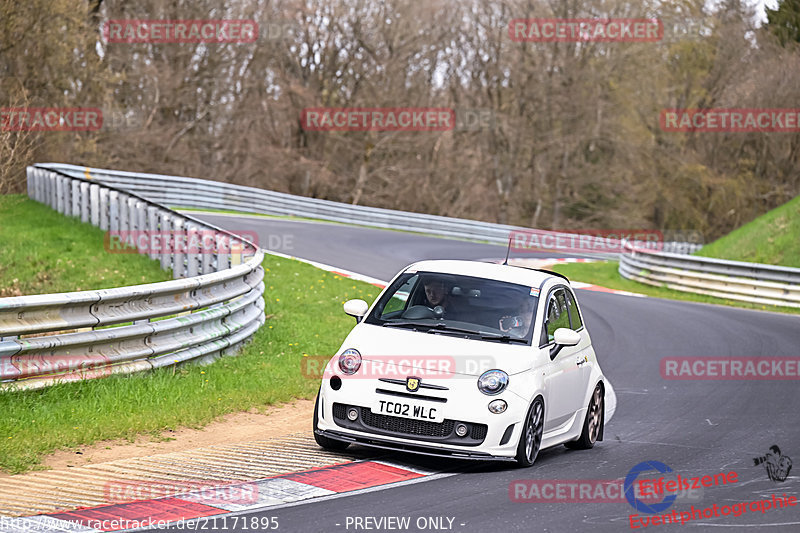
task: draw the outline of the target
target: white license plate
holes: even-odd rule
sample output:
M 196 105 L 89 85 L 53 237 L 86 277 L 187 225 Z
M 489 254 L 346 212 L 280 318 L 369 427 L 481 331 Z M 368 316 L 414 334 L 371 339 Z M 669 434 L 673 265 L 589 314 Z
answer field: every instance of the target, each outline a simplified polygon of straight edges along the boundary
M 385 415 L 402 417 L 439 423 L 443 421 L 444 417 L 441 408 L 438 406 L 425 405 L 401 401 L 385 400 L 376 400 L 372 408 L 373 413 Z

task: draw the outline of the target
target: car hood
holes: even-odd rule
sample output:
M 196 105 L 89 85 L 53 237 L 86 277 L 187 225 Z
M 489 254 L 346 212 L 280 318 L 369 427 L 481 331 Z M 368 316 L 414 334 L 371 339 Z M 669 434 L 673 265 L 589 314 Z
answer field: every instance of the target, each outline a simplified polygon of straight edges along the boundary
M 417 332 L 411 330 L 385 327 L 362 323 L 354 328 L 343 343 L 339 353 L 347 349 L 354 348 L 360 352 L 363 360 L 396 365 L 417 371 L 433 372 L 446 369 L 455 373 L 476 376 L 490 369 L 500 369 L 511 375 L 528 370 L 532 367 L 537 348 L 525 345 L 463 338 L 448 334 Z

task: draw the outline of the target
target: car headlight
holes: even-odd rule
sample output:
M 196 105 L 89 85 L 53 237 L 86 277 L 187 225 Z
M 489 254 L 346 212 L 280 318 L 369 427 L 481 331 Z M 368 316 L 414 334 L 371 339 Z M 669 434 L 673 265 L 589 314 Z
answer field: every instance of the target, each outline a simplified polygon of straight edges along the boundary
M 359 370 L 362 360 L 360 352 L 355 349 L 346 349 L 339 357 L 338 364 L 341 372 L 347 375 L 353 375 Z
M 507 373 L 501 370 L 494 369 L 483 373 L 478 380 L 477 385 L 479 390 L 483 393 L 491 396 L 499 394 L 508 386 L 509 377 Z

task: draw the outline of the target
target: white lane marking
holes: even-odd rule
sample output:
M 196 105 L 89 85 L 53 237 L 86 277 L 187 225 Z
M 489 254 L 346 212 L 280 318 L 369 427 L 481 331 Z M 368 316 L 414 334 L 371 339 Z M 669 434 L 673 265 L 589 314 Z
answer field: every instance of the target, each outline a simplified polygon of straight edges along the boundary
M 279 478 L 274 478 L 256 482 L 222 486 L 218 490 L 214 489 L 195 491 L 187 494 L 173 496 L 181 499 L 215 507 L 229 511 L 247 510 L 255 506 L 261 507 L 281 504 L 311 498 L 334 494 L 334 491 L 291 480 Z
M 380 460 L 372 459 L 371 462 L 378 463 L 395 468 L 405 470 L 426 476 L 434 474 L 440 472 L 439 470 L 435 470 L 412 466 L 408 465 L 404 463 L 386 460 Z
M 442 473 L 423 477 L 360 489 L 302 500 L 279 504 L 254 505 L 243 509 L 215 516 L 233 517 L 252 514 L 266 510 L 275 510 L 324 501 L 385 490 L 396 487 L 418 483 L 457 475 L 457 473 Z M 200 517 L 183 521 L 183 530 L 191 530 L 196 529 L 194 525 L 209 517 Z M 122 530 L 126 533 L 134 533 L 140 531 L 148 531 L 153 528 L 142 527 L 134 529 Z
M 419 483 L 436 479 L 446 478 L 457 475 L 459 473 L 441 473 L 418 478 L 380 485 L 357 490 L 339 493 L 319 497 L 312 500 L 304 500 L 271 506 L 271 505 L 256 507 L 228 514 L 225 516 L 235 516 L 256 511 L 268 509 L 282 509 L 312 503 L 331 500 L 351 496 L 358 495 L 385 490 L 396 487 Z
M 369 276 L 350 271 L 349 270 L 307 259 L 292 256 L 278 252 L 262 249 L 263 253 L 294 260 L 305 263 L 329 272 L 334 272 L 342 274 L 345 277 L 384 287 L 388 284 L 388 282 Z

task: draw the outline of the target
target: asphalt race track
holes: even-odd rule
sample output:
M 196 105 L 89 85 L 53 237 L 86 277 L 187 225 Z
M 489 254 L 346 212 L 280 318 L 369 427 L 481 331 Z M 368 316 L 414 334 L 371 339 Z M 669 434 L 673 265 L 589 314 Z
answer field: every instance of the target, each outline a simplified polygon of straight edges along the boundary
M 799 465 L 783 483 L 769 480 L 764 466 L 755 466 L 753 458 L 764 455 L 772 445 L 778 445 L 784 455 L 800 461 L 800 393 L 797 380 L 722 380 L 682 381 L 661 379 L 660 358 L 668 356 L 798 356 L 800 348 L 800 319 L 796 316 L 586 291 L 577 292 L 601 367 L 616 389 L 619 404 L 614 418 L 605 428 L 605 440 L 589 451 L 571 451 L 562 446 L 541 452 L 533 468 L 521 470 L 503 464 L 467 463 L 402 456 L 403 461 L 457 473 L 420 482 L 247 514 L 278 519 L 280 532 L 365 531 L 354 527 L 354 517 L 410 517 L 410 531 L 447 530 L 469 532 L 498 531 L 630 531 L 629 516 L 637 512 L 625 501 L 572 503 L 552 502 L 545 503 L 511 502 L 509 484 L 518 479 L 559 480 L 611 480 L 624 478 L 637 463 L 650 460 L 660 461 L 685 478 L 735 471 L 739 481 L 725 486 L 702 489 L 689 501 L 678 501 L 667 512 L 753 501 L 779 495 L 800 496 Z M 202 215 L 204 219 L 231 230 L 257 230 L 263 248 L 269 248 L 269 235 L 291 236 L 292 249 L 278 251 L 387 280 L 405 265 L 421 259 L 444 258 L 478 259 L 504 256 L 504 247 L 419 236 L 407 233 L 284 220 Z M 714 531 L 727 527 L 775 531 L 800 531 L 800 506 L 689 521 L 684 525 L 651 525 L 646 531 L 686 528 Z M 433 527 L 420 517 L 444 517 L 443 527 Z

